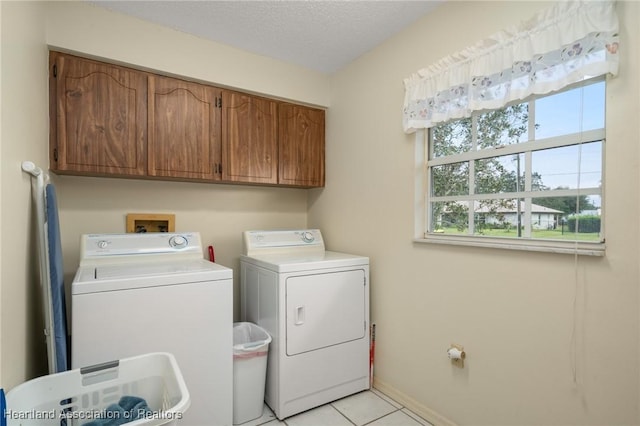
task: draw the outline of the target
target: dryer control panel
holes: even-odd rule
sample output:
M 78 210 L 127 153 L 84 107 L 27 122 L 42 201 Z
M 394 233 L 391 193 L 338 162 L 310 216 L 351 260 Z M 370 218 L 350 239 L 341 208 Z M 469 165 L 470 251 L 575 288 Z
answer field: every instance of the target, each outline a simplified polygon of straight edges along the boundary
M 245 231 L 243 235 L 244 249 L 244 254 L 249 256 L 257 254 L 278 253 L 284 254 L 292 252 L 300 253 L 300 250 L 316 252 L 324 252 L 325 248 L 322 235 L 319 229 L 296 229 L 292 230 L 263 230 Z
M 194 232 L 186 233 L 138 233 L 116 234 L 84 234 L 81 239 L 81 259 L 80 264 L 105 260 L 112 262 L 119 257 L 154 256 L 162 256 L 198 258 L 203 258 L 202 246 L 199 233 Z

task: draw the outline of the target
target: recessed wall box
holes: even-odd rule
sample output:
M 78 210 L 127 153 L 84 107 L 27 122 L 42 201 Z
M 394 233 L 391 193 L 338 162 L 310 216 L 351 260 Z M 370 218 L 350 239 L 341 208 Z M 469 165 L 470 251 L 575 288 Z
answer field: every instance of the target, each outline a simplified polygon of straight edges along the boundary
M 175 232 L 175 214 L 145 214 L 129 213 L 127 214 L 126 231 L 128 233 L 162 232 Z

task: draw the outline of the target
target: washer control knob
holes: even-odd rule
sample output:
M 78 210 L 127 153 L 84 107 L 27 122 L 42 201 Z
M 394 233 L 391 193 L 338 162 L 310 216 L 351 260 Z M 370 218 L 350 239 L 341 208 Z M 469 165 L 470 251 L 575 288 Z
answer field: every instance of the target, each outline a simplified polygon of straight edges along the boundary
M 103 249 L 105 249 L 108 245 L 109 244 L 108 241 L 102 240 L 101 240 L 97 242 L 97 244 L 98 248 Z
M 315 239 L 315 238 L 312 232 L 306 231 L 302 233 L 302 240 L 307 243 L 312 243 Z
M 180 235 L 176 235 L 176 236 L 171 237 L 169 241 L 170 246 L 174 248 L 183 248 L 187 246 L 188 244 L 188 240 L 184 237 Z

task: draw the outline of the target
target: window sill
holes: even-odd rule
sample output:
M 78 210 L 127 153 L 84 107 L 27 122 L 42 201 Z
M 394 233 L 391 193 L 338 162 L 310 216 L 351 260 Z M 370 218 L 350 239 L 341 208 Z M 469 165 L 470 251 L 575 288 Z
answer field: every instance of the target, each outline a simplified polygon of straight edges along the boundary
M 509 238 L 482 237 L 466 236 L 450 236 L 432 235 L 430 234 L 424 238 L 413 238 L 414 243 L 442 244 L 513 250 L 530 251 L 591 256 L 597 256 L 601 257 L 605 255 L 605 243 L 593 242 L 570 242 L 546 240 L 517 240 Z

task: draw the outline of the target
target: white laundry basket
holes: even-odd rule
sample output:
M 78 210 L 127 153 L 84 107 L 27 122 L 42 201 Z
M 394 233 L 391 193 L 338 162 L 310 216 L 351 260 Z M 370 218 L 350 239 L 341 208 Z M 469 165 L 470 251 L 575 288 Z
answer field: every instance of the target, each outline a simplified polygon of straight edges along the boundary
M 234 387 L 233 410 L 233 424 L 237 425 L 253 420 L 262 416 L 264 401 L 268 348 L 272 337 L 262 328 L 252 323 L 241 322 L 233 324 L 233 367 Z
M 151 411 L 142 419 L 126 422 L 127 426 L 175 425 L 190 405 L 190 396 L 174 356 L 168 353 L 152 353 L 41 377 L 31 380 L 16 387 L 7 393 L 5 417 L 6 426 L 79 426 L 105 416 L 105 409 L 112 404 L 117 404 L 122 396 L 132 396 L 143 398 Z

